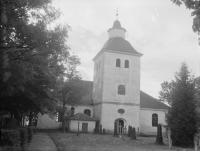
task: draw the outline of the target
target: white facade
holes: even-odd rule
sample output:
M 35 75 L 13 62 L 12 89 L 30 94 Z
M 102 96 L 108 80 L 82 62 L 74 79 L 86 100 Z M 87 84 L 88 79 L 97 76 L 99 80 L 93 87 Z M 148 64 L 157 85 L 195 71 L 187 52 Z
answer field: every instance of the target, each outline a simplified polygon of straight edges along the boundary
M 84 113 L 84 110 L 89 109 L 91 112 L 91 117 L 96 119 L 98 124 L 101 124 L 104 129 L 114 130 L 114 122 L 117 122 L 118 131 L 120 126 L 128 128 L 129 125 L 136 128 L 137 132 L 148 133 L 152 133 L 152 134 L 157 132 L 157 127 L 152 125 L 152 115 L 157 113 L 158 117 L 158 121 L 157 122 L 165 125 L 165 115 L 167 111 L 166 107 L 163 107 L 163 104 L 158 107 L 160 102 L 157 104 L 158 101 L 145 93 L 140 91 L 140 57 L 143 55 L 139 53 L 125 40 L 125 34 L 126 30 L 122 28 L 120 23 L 117 19 L 113 25 L 113 27 L 108 30 L 108 35 L 109 39 L 106 43 L 101 51 L 97 54 L 93 60 L 94 62 L 94 70 L 93 85 L 92 98 L 90 98 L 92 105 L 83 104 L 75 107 L 74 114 L 80 113 Z M 57 122 L 55 118 L 51 118 L 47 115 L 40 115 L 38 119 L 38 128 L 42 128 L 47 129 L 57 128 L 61 127 L 61 122 Z M 71 120 L 66 124 L 70 131 L 78 131 L 78 121 L 79 123 L 79 130 L 82 131 L 82 123 L 88 123 L 88 131 L 93 132 L 95 125 L 95 121 L 83 121 Z M 125 86 L 125 94 L 119 94 L 118 89 L 119 84 Z M 120 67 L 116 66 L 117 59 L 120 59 Z M 143 102 L 144 106 L 141 106 L 141 97 L 142 95 L 145 102 Z M 150 108 L 145 108 L 150 103 L 155 103 L 155 106 L 150 105 Z M 125 68 L 125 61 L 128 61 L 128 67 Z M 109 46 L 112 42 L 117 45 L 110 47 Z M 118 42 L 123 42 L 119 45 Z M 69 105 L 68 108 L 72 108 Z
M 137 128 L 139 127 L 140 93 L 140 56 L 133 54 L 122 51 L 124 50 L 118 51 L 109 50 L 105 50 L 99 52 L 95 58 L 93 59 L 94 63 L 93 93 L 94 111 L 94 118 L 98 119 L 103 128 L 113 130 L 114 128 L 114 122 L 117 120 L 122 120 L 124 127 L 129 125 L 133 126 Z M 109 29 L 109 38 L 120 37 L 125 38 L 125 29 L 121 28 L 117 29 Z M 118 88 L 119 84 L 125 86 L 125 95 L 118 94 Z M 120 67 L 116 67 L 116 60 L 120 58 Z M 128 68 L 125 68 L 125 59 L 129 64 Z M 118 109 L 122 109 L 126 112 L 122 113 L 118 113 Z M 114 21 L 117 22 L 119 26 L 119 21 Z
M 47 114 L 41 115 L 43 114 L 39 114 L 38 116 L 37 127 L 39 129 L 57 129 L 61 127 L 62 126 L 62 122 L 58 122 L 56 119 L 56 116 L 51 116 Z
M 40 129 L 58 129 L 62 127 L 62 122 L 58 122 L 58 120 L 57 115 L 52 116 L 54 115 L 43 114 L 45 115 L 39 114 L 38 117 L 37 127 Z M 86 109 L 89 109 L 91 112 L 91 117 L 93 117 L 93 106 L 89 105 L 78 105 L 80 106 L 76 106 L 74 110 L 74 114 L 80 113 L 84 113 L 85 108 Z M 68 108 L 71 108 L 71 106 L 68 106 Z
M 158 116 L 158 124 L 166 125 L 165 118 L 165 116 L 167 112 L 167 110 L 155 109 L 145 108 L 141 108 L 140 111 L 140 131 L 141 133 L 145 133 L 156 134 L 157 132 L 157 128 L 156 126 L 152 126 L 152 116 L 153 114 L 157 114 Z M 165 132 L 165 130 L 161 130 L 164 132 Z
M 69 131 L 73 132 L 77 132 L 78 130 L 78 125 L 79 127 L 79 131 L 82 132 L 82 129 L 83 123 L 87 123 L 88 125 L 88 132 L 91 133 L 92 133 L 95 127 L 96 122 L 94 121 L 82 121 L 74 120 L 70 120 L 69 123 Z

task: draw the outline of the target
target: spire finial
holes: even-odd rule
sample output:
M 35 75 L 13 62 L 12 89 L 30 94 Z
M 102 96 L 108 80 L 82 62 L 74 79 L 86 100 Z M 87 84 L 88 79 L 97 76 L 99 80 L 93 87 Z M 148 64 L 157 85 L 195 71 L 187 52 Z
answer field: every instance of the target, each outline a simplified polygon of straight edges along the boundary
M 116 18 L 118 21 L 118 9 L 117 7 L 116 14 Z

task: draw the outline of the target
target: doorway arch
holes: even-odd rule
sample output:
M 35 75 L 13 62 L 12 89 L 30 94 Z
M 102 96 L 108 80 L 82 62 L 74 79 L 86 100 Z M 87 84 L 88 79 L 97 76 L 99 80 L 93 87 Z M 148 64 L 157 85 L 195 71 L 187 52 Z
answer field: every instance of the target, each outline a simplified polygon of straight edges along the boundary
M 117 118 L 115 121 L 117 124 L 117 134 L 118 134 L 123 130 L 121 129 L 126 127 L 127 129 L 127 123 L 125 119 L 121 118 Z

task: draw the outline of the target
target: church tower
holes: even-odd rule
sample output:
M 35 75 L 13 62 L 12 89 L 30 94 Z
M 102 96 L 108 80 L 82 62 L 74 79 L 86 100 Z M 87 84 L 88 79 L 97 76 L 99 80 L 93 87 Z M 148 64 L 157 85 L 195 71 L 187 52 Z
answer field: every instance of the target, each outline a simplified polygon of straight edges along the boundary
M 119 126 L 125 127 L 132 126 L 138 129 L 139 127 L 140 100 L 140 58 L 142 54 L 136 51 L 132 46 L 125 38 L 126 29 L 122 27 L 120 22 L 117 20 L 113 22 L 113 27 L 108 30 L 108 39 L 101 50 L 93 59 L 94 63 L 93 93 L 94 113 L 94 118 L 98 119 L 103 128 L 111 130 L 114 130 L 114 122 L 117 122 L 118 127 L 117 131 L 119 131 Z

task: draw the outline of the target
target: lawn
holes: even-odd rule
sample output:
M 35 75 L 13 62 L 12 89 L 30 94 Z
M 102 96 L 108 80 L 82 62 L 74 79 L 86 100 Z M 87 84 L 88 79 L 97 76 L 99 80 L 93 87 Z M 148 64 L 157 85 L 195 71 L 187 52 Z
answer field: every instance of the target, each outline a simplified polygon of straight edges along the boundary
M 48 133 L 48 134 L 54 142 L 56 144 L 58 151 L 168 151 L 167 140 L 166 138 L 162 138 L 164 139 L 164 145 L 156 145 L 155 142 L 156 138 L 154 137 L 137 137 L 137 140 L 130 140 L 130 138 L 126 136 L 124 136 L 122 140 L 118 137 L 114 137 L 111 135 L 101 135 L 85 134 L 81 134 L 78 136 L 74 133 L 65 133 L 65 134 L 57 132 L 58 133 Z M 172 150 L 177 150 L 177 147 Z

